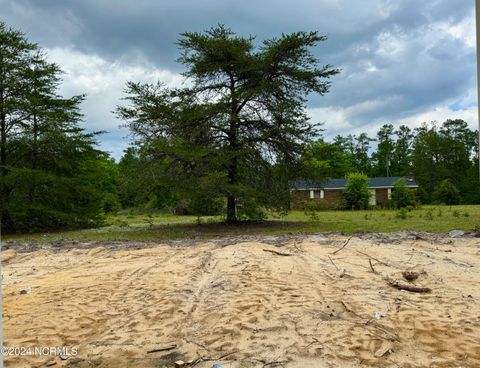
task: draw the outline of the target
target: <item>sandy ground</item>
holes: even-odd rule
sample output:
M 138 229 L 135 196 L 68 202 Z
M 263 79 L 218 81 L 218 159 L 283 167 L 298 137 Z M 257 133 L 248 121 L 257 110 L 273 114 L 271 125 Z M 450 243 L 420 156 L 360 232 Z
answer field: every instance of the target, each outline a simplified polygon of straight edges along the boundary
M 480 238 L 466 237 L 452 239 L 395 234 L 384 237 L 379 235 L 353 237 L 343 249 L 347 237 L 338 235 L 277 238 L 270 237 L 207 242 L 182 246 L 182 242 L 171 244 L 75 244 L 68 247 L 50 246 L 31 249 L 14 246 L 3 252 L 4 345 L 21 347 L 64 346 L 79 349 L 76 356 L 6 356 L 6 367 L 171 367 L 176 360 L 192 361 L 189 366 L 209 367 L 218 362 L 223 367 L 480 367 Z M 418 293 L 396 289 L 387 280 L 431 288 L 430 293 Z M 404 270 L 415 270 L 421 276 L 411 284 L 401 276 Z

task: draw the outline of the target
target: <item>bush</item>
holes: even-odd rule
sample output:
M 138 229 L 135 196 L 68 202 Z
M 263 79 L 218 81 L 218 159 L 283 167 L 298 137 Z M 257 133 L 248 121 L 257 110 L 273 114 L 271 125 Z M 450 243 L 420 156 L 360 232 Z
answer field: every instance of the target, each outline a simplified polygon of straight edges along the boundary
M 407 219 L 408 217 L 408 210 L 405 208 L 399 208 L 401 209 L 397 212 L 395 217 L 401 219 Z
M 416 201 L 422 204 L 427 204 L 431 203 L 431 197 L 424 188 L 420 187 L 416 189 L 415 193 L 415 197 Z
M 406 186 L 406 182 L 404 178 L 399 178 L 393 185 L 394 187 L 391 196 L 392 203 L 395 208 L 414 207 L 415 203 L 414 193 Z
M 434 217 L 433 216 L 433 211 L 432 209 L 428 209 L 425 215 L 426 219 L 430 220 L 432 221 Z
M 454 205 L 459 204 L 460 200 L 460 192 L 450 180 L 446 179 L 441 182 L 438 186 L 436 190 L 433 195 L 437 202 L 442 203 L 449 205 Z
M 364 209 L 368 208 L 369 200 L 371 195 L 368 188 L 368 178 L 366 175 L 359 173 L 352 173 L 348 175 L 346 187 L 344 193 L 344 197 L 346 202 L 347 208 L 354 210 L 357 209 Z
M 263 208 L 259 206 L 253 198 L 252 198 L 241 201 L 237 208 L 237 216 L 239 220 L 262 221 L 266 219 L 267 215 Z

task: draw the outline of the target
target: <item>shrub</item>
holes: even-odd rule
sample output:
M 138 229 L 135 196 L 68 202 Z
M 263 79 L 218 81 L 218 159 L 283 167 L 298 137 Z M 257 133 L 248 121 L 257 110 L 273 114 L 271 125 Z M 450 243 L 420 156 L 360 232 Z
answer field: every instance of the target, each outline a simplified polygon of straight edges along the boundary
M 415 200 L 413 192 L 406 186 L 406 182 L 404 178 L 399 178 L 393 185 L 394 187 L 391 196 L 392 203 L 395 208 L 412 207 L 415 205 Z
M 446 179 L 441 182 L 438 186 L 436 190 L 433 195 L 436 201 L 442 203 L 449 205 L 454 205 L 459 204 L 460 200 L 460 192 L 450 180 Z
M 422 204 L 427 204 L 431 203 L 431 197 L 430 195 L 424 188 L 420 187 L 416 189 L 415 193 L 415 197 L 416 201 Z
M 346 203 L 347 207 L 353 210 L 358 209 L 364 209 L 368 208 L 369 200 L 371 195 L 368 189 L 368 178 L 366 175 L 359 173 L 352 173 L 348 175 L 347 185 L 344 192 L 344 196 Z
M 408 217 L 408 210 L 405 208 L 400 208 L 400 209 L 396 214 L 396 218 L 403 219 L 407 219 Z
M 430 220 L 432 221 L 434 217 L 433 218 L 433 213 L 432 209 L 428 209 L 425 215 L 426 219 Z

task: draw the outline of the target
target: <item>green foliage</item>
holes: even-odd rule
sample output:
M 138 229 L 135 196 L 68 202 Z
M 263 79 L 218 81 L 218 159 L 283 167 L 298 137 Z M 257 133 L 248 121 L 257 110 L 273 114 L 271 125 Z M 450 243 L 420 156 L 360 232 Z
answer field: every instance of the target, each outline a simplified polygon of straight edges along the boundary
M 459 191 L 458 196 L 452 193 L 450 198 L 434 195 L 434 200 L 446 203 L 445 201 L 453 201 L 452 204 L 457 203 L 461 200 L 472 203 L 480 200 L 478 180 L 478 165 L 476 173 L 474 168 L 476 165 L 474 157 L 477 150 L 477 141 L 478 133 L 469 129 L 467 123 L 462 120 L 453 120 L 449 119 L 440 126 L 433 124 L 429 125 L 425 124 L 415 130 L 416 135 L 413 149 L 412 164 L 418 182 L 428 193 L 432 193 L 441 186 L 442 181 L 449 180 Z
M 352 173 L 348 175 L 346 187 L 344 193 L 344 197 L 346 201 L 347 208 L 354 210 L 357 209 L 364 209 L 368 208 L 369 200 L 371 195 L 368 188 L 368 178 L 365 174 L 357 173 Z
M 391 163 L 393 158 L 394 146 L 395 148 L 393 137 L 394 132 L 394 128 L 392 124 L 384 124 L 380 129 L 377 134 L 377 150 L 373 153 L 372 157 L 375 167 L 375 176 L 391 176 Z
M 44 53 L 37 45 L 29 42 L 22 33 L 8 27 L 0 21 L 0 215 L 3 232 L 29 232 L 39 230 L 92 226 L 101 224 L 104 212 L 117 210 L 115 163 L 106 154 L 95 149 L 97 133 L 86 133 L 78 126 L 82 116 L 78 105 L 84 100 L 83 94 L 66 99 L 58 95 L 61 69 L 56 65 L 48 62 Z
M 425 216 L 428 220 L 433 221 L 434 217 L 433 215 L 433 211 L 432 209 L 428 209 L 425 215 Z
M 410 206 L 415 206 L 415 200 L 414 193 L 406 186 L 406 182 L 404 178 L 402 178 L 393 183 L 394 187 L 392 191 L 391 196 L 392 203 L 395 208 L 402 208 Z
M 153 176 L 145 180 L 153 189 L 159 186 L 174 188 L 178 198 L 184 198 L 185 194 L 207 190 L 226 199 L 226 221 L 233 222 L 240 218 L 259 219 L 264 208 L 288 208 L 289 196 L 288 183 L 304 145 L 317 131 L 305 112 L 305 97 L 310 93 L 326 94 L 330 88 L 327 79 L 339 73 L 329 65 L 322 66 L 309 50 L 326 39 L 316 32 L 299 32 L 264 41 L 256 47 L 253 37 L 240 37 L 222 24 L 203 33 L 191 32 L 184 33 L 178 42 L 181 52 L 178 61 L 186 67 L 184 75 L 191 82 L 182 88 L 170 89 L 158 84 L 144 84 L 129 82 L 126 89 L 128 105 L 117 108 L 118 116 L 125 121 L 138 140 L 140 160 L 129 158 L 129 165 L 134 172 L 141 166 Z M 125 205 L 135 203 L 134 185 L 125 179 L 122 200 Z
M 431 197 L 424 188 L 420 186 L 415 191 L 415 198 L 419 203 L 423 204 L 427 204 L 431 203 Z
M 199 216 L 213 216 L 222 215 L 224 207 L 224 202 L 223 198 L 219 197 L 213 197 L 206 193 L 202 192 L 198 192 L 189 200 L 188 207 L 188 214 Z
M 442 203 L 449 205 L 454 205 L 459 204 L 460 200 L 460 192 L 450 180 L 446 179 L 439 184 L 433 195 L 437 202 Z
M 407 219 L 408 217 L 408 212 L 407 208 L 403 207 L 399 209 L 396 214 L 395 217 L 399 219 Z

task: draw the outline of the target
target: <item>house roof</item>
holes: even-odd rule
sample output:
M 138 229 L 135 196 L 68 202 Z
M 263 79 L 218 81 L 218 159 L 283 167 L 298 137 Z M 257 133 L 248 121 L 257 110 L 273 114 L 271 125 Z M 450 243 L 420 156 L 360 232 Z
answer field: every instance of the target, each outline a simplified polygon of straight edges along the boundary
M 317 188 L 320 189 L 341 189 L 345 188 L 347 182 L 347 178 L 339 178 L 335 179 L 329 179 L 323 182 L 317 182 L 306 180 L 299 180 L 291 182 L 292 189 L 300 190 L 313 189 Z M 372 177 L 368 179 L 368 188 L 393 188 L 394 184 L 398 179 L 403 178 L 406 180 L 406 187 L 418 187 L 417 183 L 413 180 L 405 177 Z

